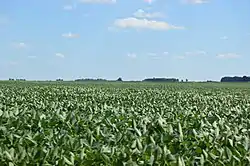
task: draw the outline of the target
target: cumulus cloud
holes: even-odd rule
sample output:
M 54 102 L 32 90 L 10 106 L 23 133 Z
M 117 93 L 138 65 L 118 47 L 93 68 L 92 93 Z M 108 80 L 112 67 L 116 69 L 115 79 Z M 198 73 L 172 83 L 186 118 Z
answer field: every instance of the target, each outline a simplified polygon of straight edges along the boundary
M 134 17 L 139 18 L 160 18 L 165 16 L 161 13 L 159 12 L 148 13 L 141 9 L 137 10 L 134 14 L 133 13 Z
M 231 53 L 225 53 L 223 54 L 217 54 L 216 57 L 222 59 L 235 59 L 240 57 L 240 55 L 239 54 Z
M 184 3 L 195 4 L 202 4 L 207 3 L 210 1 L 206 0 L 183 0 Z
M 57 53 L 54 55 L 60 58 L 65 58 L 65 55 L 61 53 Z
M 165 55 L 168 55 L 170 53 L 166 51 L 162 53 Z
M 68 33 L 66 33 L 62 34 L 62 37 L 69 38 L 79 38 L 81 36 L 78 34 L 74 34 L 70 32 Z
M 128 18 L 118 19 L 114 21 L 114 26 L 121 28 L 130 28 L 143 29 L 160 30 L 180 29 L 184 29 L 184 27 L 172 25 L 168 23 L 163 21 L 159 21 L 144 19 L 139 19 L 134 17 L 130 17 Z
M 128 57 L 133 59 L 137 58 L 137 55 L 134 53 L 128 53 L 127 55 Z
M 112 4 L 116 3 L 116 0 L 79 0 L 80 2 L 85 3 L 98 4 Z

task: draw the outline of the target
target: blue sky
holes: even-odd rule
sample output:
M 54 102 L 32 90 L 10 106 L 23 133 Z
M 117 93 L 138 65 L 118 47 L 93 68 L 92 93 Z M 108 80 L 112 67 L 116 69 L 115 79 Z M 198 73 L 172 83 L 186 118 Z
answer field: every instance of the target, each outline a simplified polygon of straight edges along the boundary
M 0 5 L 0 79 L 17 78 L 36 79 L 40 80 L 62 78 L 66 80 L 84 77 L 114 79 L 121 77 L 126 80 L 139 80 L 148 77 L 172 77 L 193 80 L 219 80 L 222 76 L 241 75 L 250 75 L 250 0 L 151 0 L 42 0 L 1 0 Z

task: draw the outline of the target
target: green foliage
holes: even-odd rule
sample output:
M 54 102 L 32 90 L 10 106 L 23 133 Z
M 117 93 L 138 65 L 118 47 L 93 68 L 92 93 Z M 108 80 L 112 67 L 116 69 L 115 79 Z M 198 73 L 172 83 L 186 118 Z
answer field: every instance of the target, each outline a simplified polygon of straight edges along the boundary
M 171 84 L 114 83 L 101 84 L 47 83 L 16 83 L 2 82 L 0 86 L 0 165 L 112 165 L 167 165 L 171 166 L 198 165 L 250 165 L 250 92 L 245 86 L 239 87 L 222 86 L 221 84 L 191 84 L 187 83 Z

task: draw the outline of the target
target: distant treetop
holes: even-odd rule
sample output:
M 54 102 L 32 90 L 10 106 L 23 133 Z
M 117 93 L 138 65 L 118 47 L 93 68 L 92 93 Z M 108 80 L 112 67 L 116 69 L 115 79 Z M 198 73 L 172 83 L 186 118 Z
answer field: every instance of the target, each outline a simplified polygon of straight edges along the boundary
M 98 79 L 87 78 L 83 78 L 81 79 L 77 79 L 74 81 L 108 81 L 106 79 L 102 79 L 98 78 Z
M 236 76 L 232 77 L 223 77 L 221 78 L 221 82 L 250 82 L 250 77 L 245 76 L 241 77 Z
M 173 78 L 147 78 L 142 81 L 149 82 L 179 82 L 179 79 Z
M 122 81 L 122 78 L 120 77 L 116 80 L 118 81 Z

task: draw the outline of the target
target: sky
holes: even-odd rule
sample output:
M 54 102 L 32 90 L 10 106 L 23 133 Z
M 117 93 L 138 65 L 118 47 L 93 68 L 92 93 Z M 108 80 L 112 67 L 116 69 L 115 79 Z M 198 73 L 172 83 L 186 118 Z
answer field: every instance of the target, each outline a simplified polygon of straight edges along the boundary
M 93 78 L 116 79 L 121 76 L 125 80 L 140 80 L 153 77 L 161 77 L 185 79 L 196 81 L 201 80 L 219 80 L 224 76 L 237 76 L 250 75 L 250 0 L 245 0 L 0 0 L 0 79 L 17 78 L 24 78 L 28 80 L 53 80 L 60 78 L 67 80 L 82 78 Z

